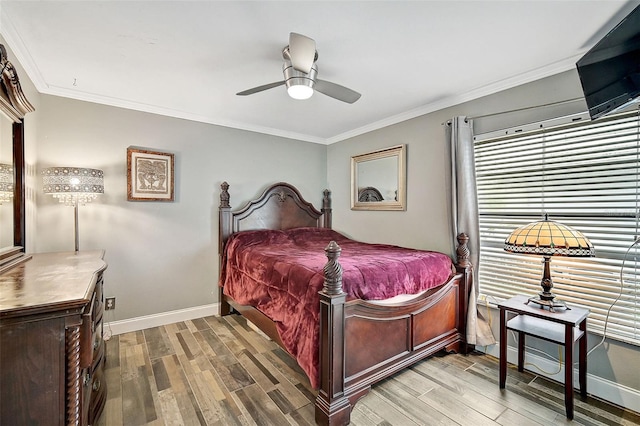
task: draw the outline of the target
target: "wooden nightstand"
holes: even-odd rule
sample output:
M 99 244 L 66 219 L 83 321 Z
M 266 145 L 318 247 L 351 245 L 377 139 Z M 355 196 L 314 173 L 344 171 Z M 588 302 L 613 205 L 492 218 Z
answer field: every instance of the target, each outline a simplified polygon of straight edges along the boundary
M 553 312 L 534 303 L 525 304 L 530 299 L 526 296 L 519 295 L 498 304 L 500 311 L 500 388 L 505 389 L 507 366 L 507 330 L 512 330 L 518 332 L 518 370 L 523 372 L 524 358 L 525 336 L 529 335 L 565 346 L 565 405 L 567 418 L 573 419 L 574 410 L 573 391 L 573 351 L 574 343 L 578 340 L 579 356 L 579 379 L 580 393 L 585 398 L 587 394 L 586 376 L 587 364 L 587 338 L 586 327 L 589 310 L 576 307 L 565 310 L 556 308 Z M 506 322 L 506 311 L 516 314 Z

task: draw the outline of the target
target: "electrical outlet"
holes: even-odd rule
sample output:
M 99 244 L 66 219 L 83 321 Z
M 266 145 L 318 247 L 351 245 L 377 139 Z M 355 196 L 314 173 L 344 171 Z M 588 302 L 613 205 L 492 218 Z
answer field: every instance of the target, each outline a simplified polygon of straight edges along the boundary
M 105 298 L 105 310 L 111 310 L 115 309 L 116 305 L 116 298 L 114 297 L 109 297 Z

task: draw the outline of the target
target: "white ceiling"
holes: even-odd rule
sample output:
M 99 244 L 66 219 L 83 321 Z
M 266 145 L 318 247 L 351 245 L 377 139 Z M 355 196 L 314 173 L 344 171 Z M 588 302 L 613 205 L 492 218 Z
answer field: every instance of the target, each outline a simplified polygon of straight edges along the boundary
M 576 60 L 640 2 L 636 1 L 331 1 L 14 1 L 0 0 L 1 33 L 40 92 L 320 143 L 330 143 L 543 77 L 574 68 Z M 363 94 L 355 104 L 343 103 L 318 93 L 304 102 L 289 98 L 283 86 L 246 97 L 235 96 L 237 92 L 266 83 L 282 80 L 282 48 L 287 45 L 290 31 L 311 37 L 317 42 L 319 78 L 341 84 Z

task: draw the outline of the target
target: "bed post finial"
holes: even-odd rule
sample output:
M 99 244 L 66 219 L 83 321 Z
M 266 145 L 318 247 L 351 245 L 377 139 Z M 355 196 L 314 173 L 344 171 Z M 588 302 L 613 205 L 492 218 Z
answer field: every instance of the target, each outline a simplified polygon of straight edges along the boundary
M 330 209 L 331 207 L 331 197 L 330 199 L 331 191 L 328 189 L 324 189 L 323 192 L 323 204 L 322 208 L 325 209 Z
M 324 189 L 323 194 L 322 208 L 321 210 L 323 214 L 323 227 L 331 229 L 332 227 L 332 219 L 331 196 L 331 191 L 328 189 Z
M 221 184 L 220 203 L 220 207 L 222 208 L 226 208 L 230 207 L 229 200 L 230 200 L 230 196 L 228 192 L 229 186 L 229 184 L 225 181 Z
M 469 238 L 466 233 L 461 233 L 457 236 L 458 246 L 456 250 L 457 262 L 460 267 L 466 267 L 469 265 L 469 261 L 470 251 L 467 245 Z
M 324 292 L 329 295 L 339 295 L 343 293 L 342 288 L 342 268 L 338 261 L 338 258 L 341 253 L 341 248 L 335 241 L 331 241 L 325 249 L 325 251 L 328 261 L 323 270 L 324 272 Z

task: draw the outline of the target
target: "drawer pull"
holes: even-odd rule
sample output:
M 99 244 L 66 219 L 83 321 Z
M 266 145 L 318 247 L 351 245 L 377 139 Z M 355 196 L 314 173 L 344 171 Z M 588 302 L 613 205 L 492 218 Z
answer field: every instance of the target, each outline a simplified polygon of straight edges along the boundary
M 98 336 L 96 334 L 96 338 L 94 339 L 93 348 L 95 350 L 100 346 L 102 339 Z
M 93 383 L 92 387 L 93 391 L 97 391 L 96 392 L 100 389 L 101 383 L 102 382 L 98 379 L 96 379 Z
M 86 373 L 83 380 L 83 385 L 84 387 L 88 386 L 91 380 L 91 375 L 90 373 Z

